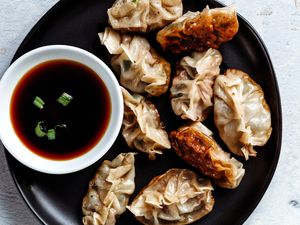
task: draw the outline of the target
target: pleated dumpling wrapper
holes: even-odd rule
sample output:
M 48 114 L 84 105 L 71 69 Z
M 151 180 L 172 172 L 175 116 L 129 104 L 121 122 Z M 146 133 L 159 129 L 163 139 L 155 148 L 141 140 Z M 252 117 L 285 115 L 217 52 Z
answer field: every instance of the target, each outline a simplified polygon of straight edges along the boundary
M 105 45 L 109 52 L 113 56 L 111 60 L 111 64 L 113 68 L 119 75 L 121 85 L 133 92 L 138 93 L 148 93 L 153 96 L 159 96 L 167 91 L 169 85 L 171 70 L 170 64 L 155 52 L 146 39 L 140 36 L 134 35 L 121 34 L 110 28 L 106 28 L 104 32 L 99 34 L 101 44 Z
M 214 199 L 212 195 L 213 187 L 208 179 L 200 178 L 195 172 L 185 169 L 170 169 L 164 174 L 153 178 L 150 182 L 136 197 L 128 208 L 140 222 L 146 225 L 180 225 L 193 223 L 194 221 L 198 220 L 207 214 L 213 209 Z
M 215 78 L 220 74 L 220 65 L 222 61 L 222 55 L 218 50 L 210 49 L 204 52 L 195 52 L 190 56 L 186 56 L 180 61 L 176 67 L 176 73 L 172 83 L 172 87 L 170 88 L 171 96 L 171 103 L 174 113 L 184 119 L 189 119 L 193 121 L 202 121 L 206 119 L 213 105 L 212 101 L 213 95 L 213 86 Z
M 131 95 L 125 88 L 121 87 L 122 92 L 124 100 L 124 116 L 123 121 L 122 134 L 130 148 L 134 148 L 140 151 L 147 153 L 152 160 L 156 158 L 156 154 L 162 154 L 163 149 L 170 149 L 171 147 L 167 132 L 164 129 L 164 124 L 160 121 L 160 116 L 154 104 L 147 100 L 142 96 L 138 94 Z
M 198 122 L 195 122 L 191 124 L 180 128 L 179 127 L 178 131 L 172 131 L 170 137 L 171 142 L 173 147 L 178 155 L 188 163 L 198 169 L 202 173 L 207 176 L 213 179 L 214 183 L 221 187 L 225 188 L 232 189 L 236 188 L 240 183 L 246 171 L 243 168 L 243 164 L 234 158 L 229 156 L 231 155 L 223 151 L 221 148 L 212 137 L 213 133 L 206 127 L 202 123 Z
M 134 164 L 135 158 L 135 153 L 121 153 L 116 158 L 111 161 L 105 160 L 102 164 L 89 184 L 89 187 L 86 195 L 83 199 L 82 207 L 83 217 L 83 225 L 114 225 L 116 222 L 116 218 L 125 212 L 130 196 L 134 191 L 135 187 L 134 177 L 135 179 L 135 168 Z
M 214 87 L 214 118 L 216 126 L 222 139 L 226 144 L 232 153 L 240 156 L 244 156 L 246 160 L 251 156 L 256 156 L 256 152 L 253 148 L 253 146 L 264 146 L 270 137 L 272 131 L 271 124 L 271 115 L 269 107 L 265 100 L 263 90 L 256 82 L 251 79 L 249 75 L 239 70 L 234 69 L 230 69 L 225 72 L 225 75 L 221 75 L 216 79 Z
M 169 51 L 176 54 L 184 52 L 198 51 L 201 52 L 211 48 L 218 49 L 221 44 L 230 40 L 235 36 L 239 29 L 239 25 L 236 12 L 234 8 L 230 7 L 216 8 L 210 10 L 208 6 L 201 12 L 188 12 L 186 13 L 175 21 L 159 31 L 156 38 L 164 50 Z
M 108 11 L 109 22 L 114 29 L 123 31 L 146 32 L 164 27 L 164 26 L 182 16 L 183 11 L 183 7 L 182 0 L 117 0 L 113 5 Z

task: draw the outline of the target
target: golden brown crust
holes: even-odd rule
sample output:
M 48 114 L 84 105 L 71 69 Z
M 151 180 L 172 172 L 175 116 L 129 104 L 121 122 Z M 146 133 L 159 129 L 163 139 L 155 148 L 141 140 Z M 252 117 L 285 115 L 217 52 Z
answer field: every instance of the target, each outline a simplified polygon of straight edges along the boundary
M 218 171 L 218 170 L 213 163 L 210 158 L 210 154 L 209 153 L 212 149 L 217 147 L 215 143 L 210 138 L 203 134 L 191 128 L 188 128 L 181 131 L 172 131 L 170 136 L 170 140 L 173 148 L 174 148 L 176 153 L 183 159 L 191 165 L 195 167 L 201 171 L 204 174 L 215 179 L 220 179 L 225 176 L 224 171 Z
M 243 164 L 232 157 L 230 157 L 230 154 L 223 151 L 213 138 L 212 136 L 212 132 L 202 124 L 198 122 L 194 122 L 188 126 L 182 127 L 177 131 L 172 131 L 170 139 L 172 145 L 178 155 L 188 163 L 195 167 L 202 173 L 212 178 L 215 183 L 219 186 L 224 188 L 233 189 L 237 187 L 240 183 L 244 175 L 245 171 L 243 168 Z
M 236 12 L 232 13 L 231 11 L 219 9 L 214 9 L 210 10 L 206 8 L 199 14 L 192 18 L 187 18 L 181 22 L 175 22 L 165 27 L 165 28 L 158 32 L 157 36 L 157 40 L 161 45 L 164 50 L 169 51 L 173 53 L 179 53 L 187 51 L 204 51 L 210 48 L 219 48 L 221 44 L 228 41 L 232 39 L 238 31 L 239 25 L 237 18 Z

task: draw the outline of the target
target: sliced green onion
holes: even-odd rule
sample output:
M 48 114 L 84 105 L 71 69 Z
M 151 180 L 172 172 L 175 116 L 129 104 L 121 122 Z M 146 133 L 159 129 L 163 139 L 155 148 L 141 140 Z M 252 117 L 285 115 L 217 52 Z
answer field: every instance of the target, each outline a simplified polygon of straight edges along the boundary
M 49 140 L 55 140 L 56 138 L 56 134 L 55 129 L 49 129 L 47 132 L 48 141 Z
M 65 92 L 57 99 L 58 102 L 64 106 L 66 106 L 70 103 L 73 98 L 73 97 Z
M 43 131 L 45 127 L 44 124 L 44 123 L 45 122 L 41 121 L 39 122 L 38 122 L 35 128 L 35 134 L 39 137 L 43 137 L 47 134 Z
M 36 96 L 33 102 L 34 105 L 40 109 L 43 109 L 45 104 L 45 103 L 40 97 Z
M 48 140 L 55 140 L 57 135 L 57 131 L 56 130 L 57 128 L 64 129 L 67 127 L 65 124 L 56 125 L 54 128 L 55 129 L 49 129 L 48 132 L 45 126 L 44 121 L 41 121 L 37 123 L 35 130 L 35 132 L 38 137 L 42 137 L 47 136 L 48 138 Z

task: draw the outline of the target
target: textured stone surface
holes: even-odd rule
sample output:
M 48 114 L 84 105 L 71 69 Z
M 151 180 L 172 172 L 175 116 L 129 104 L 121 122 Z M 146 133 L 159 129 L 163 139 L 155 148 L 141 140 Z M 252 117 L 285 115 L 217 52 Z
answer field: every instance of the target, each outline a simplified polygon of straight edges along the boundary
M 300 0 L 234 0 L 221 0 L 227 4 L 232 4 L 236 6 L 239 13 L 247 19 L 256 29 L 263 39 L 268 49 L 275 68 L 281 93 L 283 116 L 283 141 L 281 154 L 277 169 L 270 185 L 266 193 L 256 209 L 244 224 L 247 225 L 295 225 L 300 224 L 300 166 L 300 154 L 297 152 L 300 145 L 300 128 L 298 120 L 300 109 L 299 99 L 300 95 Z M 19 45 L 31 28 L 37 21 L 57 0 L 0 0 L 0 75 L 6 70 L 13 55 Z M 0 151 L 0 224 L 6 225 L 27 224 L 35 225 L 40 224 L 25 204 L 18 192 L 9 173 L 7 165 L 4 159 L 4 153 Z

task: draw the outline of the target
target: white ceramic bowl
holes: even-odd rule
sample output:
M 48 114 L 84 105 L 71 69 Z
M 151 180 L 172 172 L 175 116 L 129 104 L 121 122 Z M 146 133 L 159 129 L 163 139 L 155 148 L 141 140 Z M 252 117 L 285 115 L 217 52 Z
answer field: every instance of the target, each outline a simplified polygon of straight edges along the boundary
M 60 45 L 53 45 L 39 48 L 31 51 L 22 56 L 13 63 L 4 74 L 0 82 L 0 137 L 7 150 L 19 161 L 25 165 L 35 170 L 46 173 L 55 174 L 62 174 L 74 172 L 85 168 L 97 161 L 108 151 L 116 139 L 121 127 L 123 115 L 123 97 L 118 82 L 110 69 L 98 58 L 92 54 L 82 49 L 70 46 Z M 58 161 L 44 158 L 34 153 L 23 144 L 15 132 L 10 117 L 10 104 L 13 92 L 16 86 L 20 80 L 30 69 L 43 62 L 56 59 L 64 59 L 76 61 L 87 66 L 97 73 L 106 86 L 109 92 L 111 103 L 111 114 L 109 123 L 105 133 L 96 145 L 86 153 L 74 159 Z

